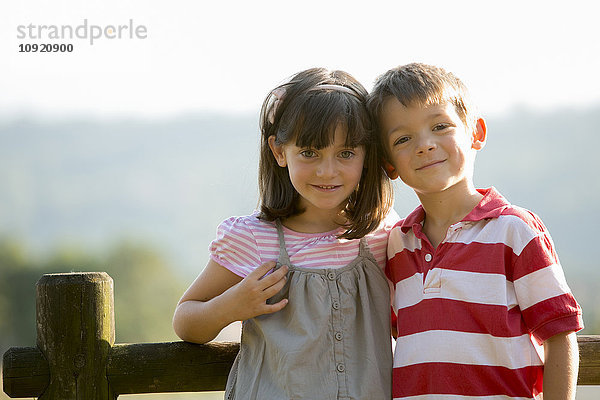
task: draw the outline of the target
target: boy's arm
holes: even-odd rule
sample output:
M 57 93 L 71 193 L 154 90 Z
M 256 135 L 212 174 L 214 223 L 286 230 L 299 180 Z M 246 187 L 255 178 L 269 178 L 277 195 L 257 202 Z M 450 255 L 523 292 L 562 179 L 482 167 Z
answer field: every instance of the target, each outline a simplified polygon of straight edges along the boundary
M 243 279 L 211 259 L 204 270 L 186 291 L 178 304 L 173 317 L 173 327 L 177 335 L 183 340 L 196 343 L 205 343 L 215 338 L 218 333 L 226 326 L 235 321 L 248 319 L 259 315 L 276 312 L 283 308 L 287 303 L 286 299 L 274 304 L 266 304 L 266 300 L 280 291 L 285 283 L 287 267 L 283 266 L 269 275 L 263 276 L 276 266 L 274 261 L 263 264 Z
M 543 389 L 544 400 L 574 400 L 575 396 L 577 381 L 579 362 L 579 354 L 577 340 L 575 332 L 565 332 L 554 336 L 546 340 L 544 344 L 545 361 L 544 366 Z

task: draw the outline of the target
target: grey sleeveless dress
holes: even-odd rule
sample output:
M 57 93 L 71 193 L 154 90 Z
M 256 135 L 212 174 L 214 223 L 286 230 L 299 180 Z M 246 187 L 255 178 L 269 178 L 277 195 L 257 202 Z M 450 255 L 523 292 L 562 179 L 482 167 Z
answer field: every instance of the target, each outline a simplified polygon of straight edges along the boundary
M 280 249 L 277 266 L 288 265 L 289 270 L 285 287 L 269 301 L 274 303 L 288 297 L 289 303 L 278 313 L 258 316 L 243 322 L 241 347 L 228 378 L 225 399 L 246 400 L 304 399 L 317 400 L 351 399 L 378 400 L 391 399 L 392 358 L 390 324 L 390 297 L 388 284 L 383 272 L 368 249 L 364 238 L 360 240 L 359 256 L 343 268 L 302 268 L 291 265 L 286 248 L 281 224 L 277 221 Z

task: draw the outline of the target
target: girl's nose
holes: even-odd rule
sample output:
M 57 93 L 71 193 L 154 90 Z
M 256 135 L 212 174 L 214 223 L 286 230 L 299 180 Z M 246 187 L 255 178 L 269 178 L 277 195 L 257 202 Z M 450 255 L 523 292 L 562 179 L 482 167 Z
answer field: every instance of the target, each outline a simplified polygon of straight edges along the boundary
M 336 163 L 334 159 L 326 157 L 322 159 L 317 168 L 317 176 L 324 177 L 326 177 L 335 176 L 337 169 Z

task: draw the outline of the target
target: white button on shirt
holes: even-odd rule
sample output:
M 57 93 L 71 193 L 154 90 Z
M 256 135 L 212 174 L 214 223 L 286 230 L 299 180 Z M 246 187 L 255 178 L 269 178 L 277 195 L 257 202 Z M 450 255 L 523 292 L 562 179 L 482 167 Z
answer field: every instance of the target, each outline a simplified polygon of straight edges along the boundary
M 426 262 L 430 262 L 432 259 L 432 255 L 428 253 L 428 254 L 425 255 L 425 260 Z

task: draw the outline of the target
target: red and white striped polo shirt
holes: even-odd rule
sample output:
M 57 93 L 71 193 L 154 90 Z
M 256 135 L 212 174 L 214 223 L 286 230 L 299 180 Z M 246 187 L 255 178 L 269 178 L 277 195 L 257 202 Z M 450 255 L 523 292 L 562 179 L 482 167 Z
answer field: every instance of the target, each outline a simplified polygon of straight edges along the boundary
M 458 396 L 472 396 L 493 399 L 534 399 L 542 390 L 543 360 L 543 342 L 555 334 L 583 329 L 581 310 L 567 285 L 549 233 L 539 218 L 529 211 L 512 205 L 493 188 L 479 191 L 485 197 L 464 219 L 450 227 L 444 239 L 435 250 L 421 230 L 425 212 L 420 206 L 390 232 L 388 247 L 388 260 L 386 272 L 394 287 L 393 308 L 397 316 L 398 335 L 394 358 L 394 399 L 454 399 Z

